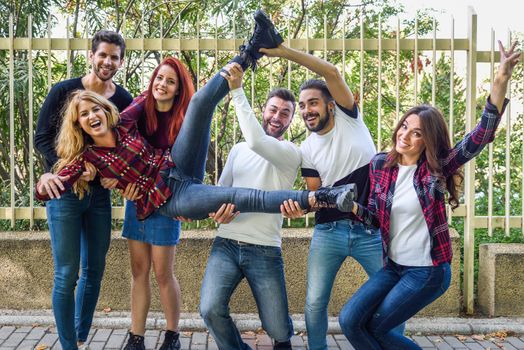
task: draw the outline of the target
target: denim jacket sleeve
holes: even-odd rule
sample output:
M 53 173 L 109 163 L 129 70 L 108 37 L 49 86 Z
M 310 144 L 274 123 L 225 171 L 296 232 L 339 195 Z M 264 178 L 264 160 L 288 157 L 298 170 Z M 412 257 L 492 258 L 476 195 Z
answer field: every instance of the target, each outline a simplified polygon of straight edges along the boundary
M 496 106 L 492 104 L 489 97 L 488 98 L 480 120 L 476 127 L 451 149 L 446 158 L 442 159 L 443 176 L 449 176 L 452 174 L 463 165 L 479 154 L 485 146 L 494 140 L 495 133 L 509 100 L 505 99 L 502 109 L 499 113 Z

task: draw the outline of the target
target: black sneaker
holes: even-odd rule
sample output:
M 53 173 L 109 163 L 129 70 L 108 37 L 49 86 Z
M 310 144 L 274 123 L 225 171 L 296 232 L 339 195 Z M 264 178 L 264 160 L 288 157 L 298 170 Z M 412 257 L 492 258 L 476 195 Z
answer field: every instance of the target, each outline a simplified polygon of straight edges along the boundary
M 291 343 L 290 340 L 282 342 L 279 342 L 275 340 L 273 348 L 273 350 L 288 350 L 292 349 Z
M 179 334 L 180 333 L 169 330 L 168 329 L 165 333 L 165 337 L 162 346 L 158 349 L 161 350 L 180 350 L 181 346 L 181 344 L 179 338 Z
M 357 189 L 355 183 L 348 184 L 334 187 L 322 187 L 315 191 L 316 206 L 323 208 L 335 208 L 343 212 L 351 212 L 353 207 L 353 202 L 357 195 Z
M 254 18 L 256 23 L 253 34 L 245 48 L 245 51 L 251 55 L 256 60 L 262 57 L 263 53 L 258 52 L 260 48 L 275 48 L 283 42 L 283 39 L 276 29 L 274 25 L 263 10 L 258 9 L 255 13 Z
M 136 335 L 129 331 L 129 335 L 128 342 L 124 348 L 124 350 L 145 350 L 144 340 L 144 336 Z

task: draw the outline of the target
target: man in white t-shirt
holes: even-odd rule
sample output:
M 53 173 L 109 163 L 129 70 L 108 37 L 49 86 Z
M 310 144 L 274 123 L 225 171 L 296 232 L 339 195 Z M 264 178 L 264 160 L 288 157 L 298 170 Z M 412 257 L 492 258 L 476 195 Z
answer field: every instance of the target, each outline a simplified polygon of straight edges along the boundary
M 243 278 L 247 279 L 256 301 L 262 326 L 275 341 L 274 349 L 291 349 L 290 339 L 293 334 L 292 320 L 289 316 L 281 250 L 281 228 L 283 219 L 281 214 L 249 213 L 242 213 L 229 223 L 220 225 L 209 256 L 201 290 L 200 313 L 220 349 L 247 349 L 251 348 L 242 340 L 239 332 L 229 314 L 229 304 L 231 296 Z M 243 71 L 235 62 L 227 66 L 222 74 L 229 82 L 236 113 L 245 141 L 235 145 L 231 150 L 219 181 L 220 186 L 250 187 L 265 190 L 283 190 L 292 188 L 301 162 L 301 153 L 297 145 L 283 139 L 283 135 L 291 123 L 295 108 L 295 99 L 291 91 L 284 89 L 276 89 L 270 92 L 264 106 L 262 125 L 258 122 L 241 86 Z
M 370 160 L 376 153 L 375 145 L 358 109 L 351 91 L 337 68 L 333 64 L 314 56 L 281 45 L 277 48 L 259 50 L 268 56 L 285 58 L 306 67 L 321 76 L 324 80 L 312 79 L 307 81 L 300 86 L 299 111 L 306 126 L 312 132 L 301 145 L 302 161 L 302 175 L 306 182 L 308 190 L 315 190 L 322 186 L 332 186 L 355 183 L 358 189 L 358 203 L 366 204 L 369 191 L 369 181 L 368 172 Z M 332 208 L 323 208 L 316 213 L 314 230 L 309 252 L 307 272 L 307 291 L 305 311 L 309 350 L 327 349 L 326 337 L 328 325 L 328 306 L 332 289 L 336 275 L 345 259 L 350 256 L 357 260 L 370 276 L 382 267 L 382 253 L 381 238 L 378 231 L 364 226 L 352 213 L 344 213 Z M 297 203 L 287 202 L 284 216 L 296 217 L 302 214 Z

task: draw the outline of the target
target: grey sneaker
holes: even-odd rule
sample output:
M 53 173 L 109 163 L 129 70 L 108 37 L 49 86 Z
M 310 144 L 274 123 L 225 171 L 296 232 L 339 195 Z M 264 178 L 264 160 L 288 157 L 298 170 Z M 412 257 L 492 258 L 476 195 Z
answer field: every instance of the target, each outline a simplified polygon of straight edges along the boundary
M 357 196 L 357 189 L 355 183 L 348 184 L 334 187 L 322 187 L 315 191 L 316 206 L 322 208 L 335 208 L 343 212 L 351 212 L 353 207 L 353 202 Z

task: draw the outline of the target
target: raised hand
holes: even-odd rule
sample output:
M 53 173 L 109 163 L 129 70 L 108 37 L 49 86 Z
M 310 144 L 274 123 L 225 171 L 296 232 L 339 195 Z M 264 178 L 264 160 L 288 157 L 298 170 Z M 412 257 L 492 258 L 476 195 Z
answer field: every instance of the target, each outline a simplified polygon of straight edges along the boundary
M 491 89 L 490 100 L 492 104 L 496 106 L 499 112 L 502 111 L 504 101 L 507 90 L 508 83 L 514 68 L 519 61 L 521 53 L 520 50 L 515 51 L 518 42 L 513 43 L 507 52 L 500 41 L 498 41 L 500 54 L 500 63 Z
M 230 90 L 233 90 L 242 87 L 243 71 L 239 64 L 235 62 L 230 62 L 232 63 L 227 64 L 219 74 L 226 79 L 228 83 Z
M 517 46 L 518 42 L 514 42 L 511 46 L 507 52 L 500 40 L 498 41 L 500 56 L 500 63 L 497 74 L 500 77 L 507 77 L 508 80 L 511 76 L 514 68 L 518 63 L 521 55 L 521 50 L 515 50 L 516 46 Z

